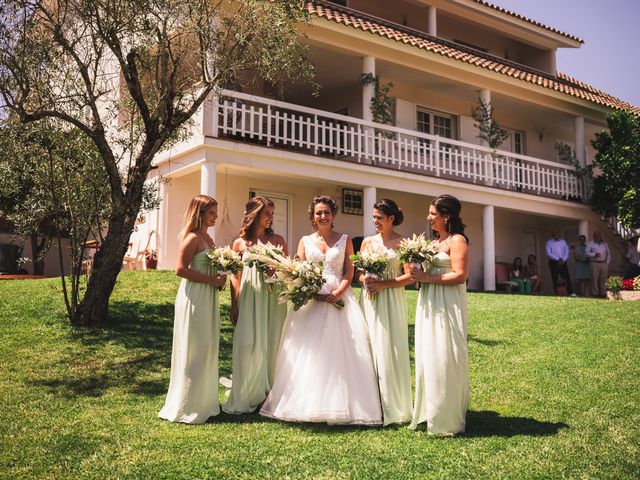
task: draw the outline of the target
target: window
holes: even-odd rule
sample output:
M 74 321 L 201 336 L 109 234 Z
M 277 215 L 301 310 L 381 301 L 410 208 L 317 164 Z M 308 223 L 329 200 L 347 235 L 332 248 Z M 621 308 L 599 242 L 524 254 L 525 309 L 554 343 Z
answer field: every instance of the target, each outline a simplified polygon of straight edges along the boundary
M 363 215 L 363 190 L 353 189 L 346 189 L 346 188 L 342 190 L 342 212 L 345 214 L 359 215 Z
M 452 139 L 455 138 L 455 117 L 444 113 L 430 111 L 419 107 L 417 110 L 416 127 L 419 132 L 430 134 Z
M 508 151 L 514 153 L 524 155 L 525 153 L 525 132 L 508 129 L 509 137 L 505 141 L 499 148 L 499 149 Z

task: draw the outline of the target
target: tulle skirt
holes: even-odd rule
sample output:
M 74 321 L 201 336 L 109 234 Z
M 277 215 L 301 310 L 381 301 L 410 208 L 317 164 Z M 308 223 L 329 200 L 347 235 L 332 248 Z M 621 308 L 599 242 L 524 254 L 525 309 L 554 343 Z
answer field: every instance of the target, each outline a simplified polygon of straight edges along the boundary
M 313 300 L 296 312 L 290 309 L 287 316 L 282 339 L 276 362 L 275 383 L 260 412 L 262 415 L 287 421 L 308 422 L 325 422 L 329 424 L 357 424 L 376 425 L 382 423 L 380 397 L 364 317 L 350 287 L 342 297 L 345 305 L 342 310 L 328 303 Z

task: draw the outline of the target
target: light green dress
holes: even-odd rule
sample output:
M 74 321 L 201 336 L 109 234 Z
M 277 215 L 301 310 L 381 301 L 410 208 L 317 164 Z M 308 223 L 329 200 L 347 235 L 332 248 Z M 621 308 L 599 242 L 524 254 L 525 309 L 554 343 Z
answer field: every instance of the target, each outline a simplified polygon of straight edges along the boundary
M 233 346 L 232 385 L 228 399 L 222 407 L 225 412 L 235 414 L 250 413 L 256 410 L 265 399 L 273 384 L 276 356 L 287 312 L 287 305 L 278 303 L 276 293 L 271 293 L 262 273 L 255 266 L 251 267 L 246 266 L 242 272 L 238 305 L 238 320 L 235 328 Z
M 220 324 L 218 290 L 212 285 L 182 279 L 176 296 L 170 382 L 165 404 L 158 414 L 159 417 L 173 422 L 194 423 L 205 423 L 209 417 L 217 415 L 220 411 L 218 399 L 218 363 Z M 189 268 L 207 275 L 214 275 L 216 271 L 209 265 L 209 261 L 204 250 L 194 255 Z
M 379 384 L 384 425 L 406 422 L 410 421 L 412 407 L 408 337 L 408 329 L 404 288 L 387 288 L 378 292 L 370 299 L 363 287 L 361 299 L 361 304 L 368 327 L 374 362 Z M 402 275 L 402 266 L 394 250 L 386 249 L 390 259 L 381 280 L 389 280 Z
M 412 423 L 408 428 L 415 429 L 419 423 L 426 422 L 427 432 L 435 434 L 454 434 L 464 431 L 466 414 L 469 398 L 469 372 L 467 342 L 467 301 L 466 284 L 446 285 L 423 283 L 417 304 L 415 333 L 416 393 Z M 436 256 L 428 272 L 432 275 L 447 273 L 451 270 L 451 259 L 446 253 L 440 252 Z

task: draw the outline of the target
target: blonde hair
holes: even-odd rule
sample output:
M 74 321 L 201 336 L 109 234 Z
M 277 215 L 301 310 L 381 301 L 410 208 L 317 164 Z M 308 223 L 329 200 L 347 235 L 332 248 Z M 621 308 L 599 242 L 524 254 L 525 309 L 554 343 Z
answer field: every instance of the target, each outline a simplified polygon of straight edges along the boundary
M 207 210 L 217 205 L 217 201 L 212 197 L 205 195 L 197 195 L 193 197 L 185 214 L 183 223 L 183 227 L 178 236 L 178 241 L 180 242 L 191 232 L 200 228 L 202 224 L 202 216 Z
M 274 207 L 274 202 L 265 196 L 257 195 L 246 203 L 245 208 L 242 226 L 240 230 L 239 235 L 242 239 L 247 240 L 255 234 L 255 225 L 259 216 L 264 207 Z M 270 227 L 266 231 L 267 236 L 272 236 L 274 232 Z

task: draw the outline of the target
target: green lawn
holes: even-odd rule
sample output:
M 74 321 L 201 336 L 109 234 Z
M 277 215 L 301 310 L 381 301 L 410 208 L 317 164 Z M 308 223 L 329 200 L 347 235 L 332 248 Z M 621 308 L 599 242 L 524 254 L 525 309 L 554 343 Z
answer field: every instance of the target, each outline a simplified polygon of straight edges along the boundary
M 112 324 L 101 330 L 71 329 L 64 318 L 58 280 L 0 281 L 0 478 L 169 478 L 458 478 L 638 478 L 640 439 L 640 304 L 632 302 L 481 294 L 469 294 L 469 339 L 471 374 L 471 400 L 466 435 L 441 440 L 403 427 L 381 428 L 329 427 L 320 425 L 279 423 L 253 415 L 237 417 L 223 414 L 206 425 L 194 426 L 167 423 L 156 418 L 168 385 L 174 300 L 178 281 L 171 272 L 125 272 L 120 276 L 111 307 Z M 224 294 L 220 374 L 230 374 L 232 330 L 228 320 L 228 294 Z M 415 292 L 409 292 L 410 314 L 415 310 Z

